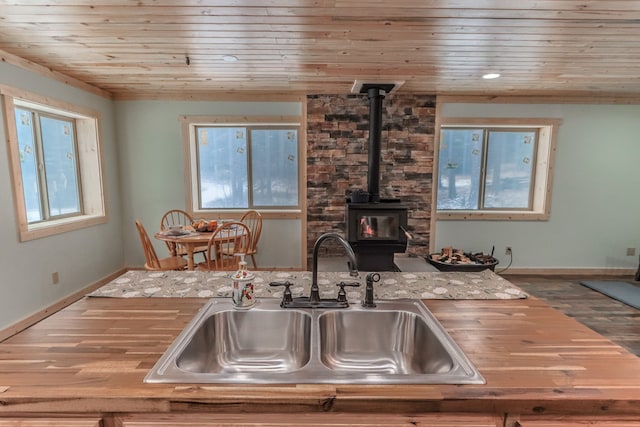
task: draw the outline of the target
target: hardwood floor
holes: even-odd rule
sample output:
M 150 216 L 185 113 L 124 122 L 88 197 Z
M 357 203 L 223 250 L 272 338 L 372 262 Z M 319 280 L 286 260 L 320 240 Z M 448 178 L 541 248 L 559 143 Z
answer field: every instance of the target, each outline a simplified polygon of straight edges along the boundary
M 505 274 L 503 277 L 530 294 L 544 301 L 554 308 L 559 310 L 627 349 L 640 357 L 640 310 L 629 306 L 579 284 L 584 277 L 513 276 Z M 640 282 L 634 282 L 632 277 L 612 277 L 589 277 L 588 280 L 621 280 L 640 287 Z

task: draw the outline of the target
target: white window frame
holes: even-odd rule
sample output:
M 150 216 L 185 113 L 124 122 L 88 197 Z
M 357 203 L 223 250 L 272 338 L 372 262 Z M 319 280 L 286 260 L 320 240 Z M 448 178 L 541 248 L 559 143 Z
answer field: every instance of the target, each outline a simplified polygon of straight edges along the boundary
M 202 126 L 226 126 L 231 127 L 236 126 L 241 127 L 254 126 L 264 128 L 270 126 L 280 127 L 285 126 L 298 127 L 298 203 L 296 207 L 278 208 L 261 207 L 257 209 L 262 213 L 264 218 L 298 218 L 302 210 L 302 206 L 305 195 L 304 186 L 306 177 L 304 160 L 306 155 L 305 146 L 305 139 L 303 130 L 302 117 L 298 116 L 180 116 L 185 164 L 185 190 L 187 211 L 191 212 L 194 216 L 206 218 L 210 217 L 233 216 L 239 212 L 247 211 L 243 209 L 200 209 L 199 204 L 199 197 L 198 166 L 196 140 L 196 128 Z
M 481 210 L 437 210 L 437 196 L 438 186 L 434 185 L 433 209 L 437 220 L 538 220 L 545 221 L 550 218 L 551 206 L 551 194 L 557 142 L 557 133 L 562 120 L 551 118 L 509 118 L 505 119 L 495 118 L 440 118 L 436 134 L 434 173 L 434 177 L 438 177 L 440 135 L 443 127 L 450 128 L 465 127 L 518 129 L 527 128 L 534 128 L 538 130 L 538 136 L 536 158 L 533 174 L 534 180 L 532 199 L 532 208 L 528 210 L 493 209 Z
M 25 91 L 6 86 L 0 84 L 0 93 L 4 109 L 4 124 L 6 131 L 15 209 L 20 241 L 27 241 L 89 227 L 107 222 L 107 217 L 103 184 L 103 173 L 99 135 L 101 113 L 94 110 L 45 97 Z M 17 132 L 15 124 L 15 106 L 38 110 L 45 113 L 51 113 L 71 119 L 75 122 L 78 153 L 79 180 L 82 190 L 80 203 L 82 214 L 42 221 L 30 224 L 28 223 L 24 197 Z

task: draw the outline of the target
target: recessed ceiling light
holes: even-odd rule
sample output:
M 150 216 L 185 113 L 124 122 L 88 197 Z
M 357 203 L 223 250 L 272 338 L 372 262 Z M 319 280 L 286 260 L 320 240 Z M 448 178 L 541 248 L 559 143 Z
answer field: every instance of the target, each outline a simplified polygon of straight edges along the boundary
M 489 73 L 482 76 L 483 79 L 495 79 L 500 77 L 501 75 L 498 73 Z
M 224 55 L 222 58 L 223 61 L 228 62 L 237 62 L 238 60 L 239 59 L 235 56 L 231 55 Z

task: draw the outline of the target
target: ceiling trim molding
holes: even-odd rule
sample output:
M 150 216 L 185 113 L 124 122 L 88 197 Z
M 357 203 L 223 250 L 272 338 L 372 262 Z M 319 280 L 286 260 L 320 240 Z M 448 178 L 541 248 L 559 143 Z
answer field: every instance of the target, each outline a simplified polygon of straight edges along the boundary
M 115 93 L 113 99 L 117 101 L 135 101 L 139 100 L 152 101 L 156 100 L 171 101 L 236 101 L 259 102 L 288 102 L 286 101 L 300 102 L 306 100 L 306 94 L 293 92 L 289 93 L 275 92 L 254 92 L 248 91 L 244 92 L 232 91 L 234 92 L 222 91 L 200 91 L 196 93 L 189 91 L 170 93 L 159 91 L 156 93 L 139 93 L 134 91 L 125 93 Z
M 53 70 L 18 56 L 14 55 L 3 50 L 0 50 L 0 61 L 19 67 L 26 70 L 34 72 L 43 76 L 73 87 L 83 90 L 108 99 L 113 99 L 113 94 L 110 92 L 89 84 L 82 81 Z
M 439 104 L 450 103 L 483 103 L 506 104 L 616 104 L 629 105 L 640 104 L 640 94 L 608 94 L 586 93 L 585 94 L 567 95 L 515 95 L 511 96 L 503 95 L 437 95 L 437 101 Z

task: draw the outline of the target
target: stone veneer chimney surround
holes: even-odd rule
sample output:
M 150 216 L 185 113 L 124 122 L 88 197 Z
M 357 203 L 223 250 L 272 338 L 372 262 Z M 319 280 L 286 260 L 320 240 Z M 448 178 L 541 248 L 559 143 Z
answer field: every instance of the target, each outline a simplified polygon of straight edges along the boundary
M 311 95 L 307 97 L 307 253 L 309 258 L 315 241 L 320 234 L 332 230 L 345 234 L 345 202 L 347 194 L 354 190 L 367 188 L 369 165 L 369 102 L 365 93 L 344 95 Z M 409 242 L 407 252 L 416 255 L 427 255 L 429 246 L 435 123 L 435 96 L 391 93 L 385 96 L 382 112 L 381 157 L 379 174 L 381 198 L 396 198 L 409 207 L 408 230 L 415 238 Z

